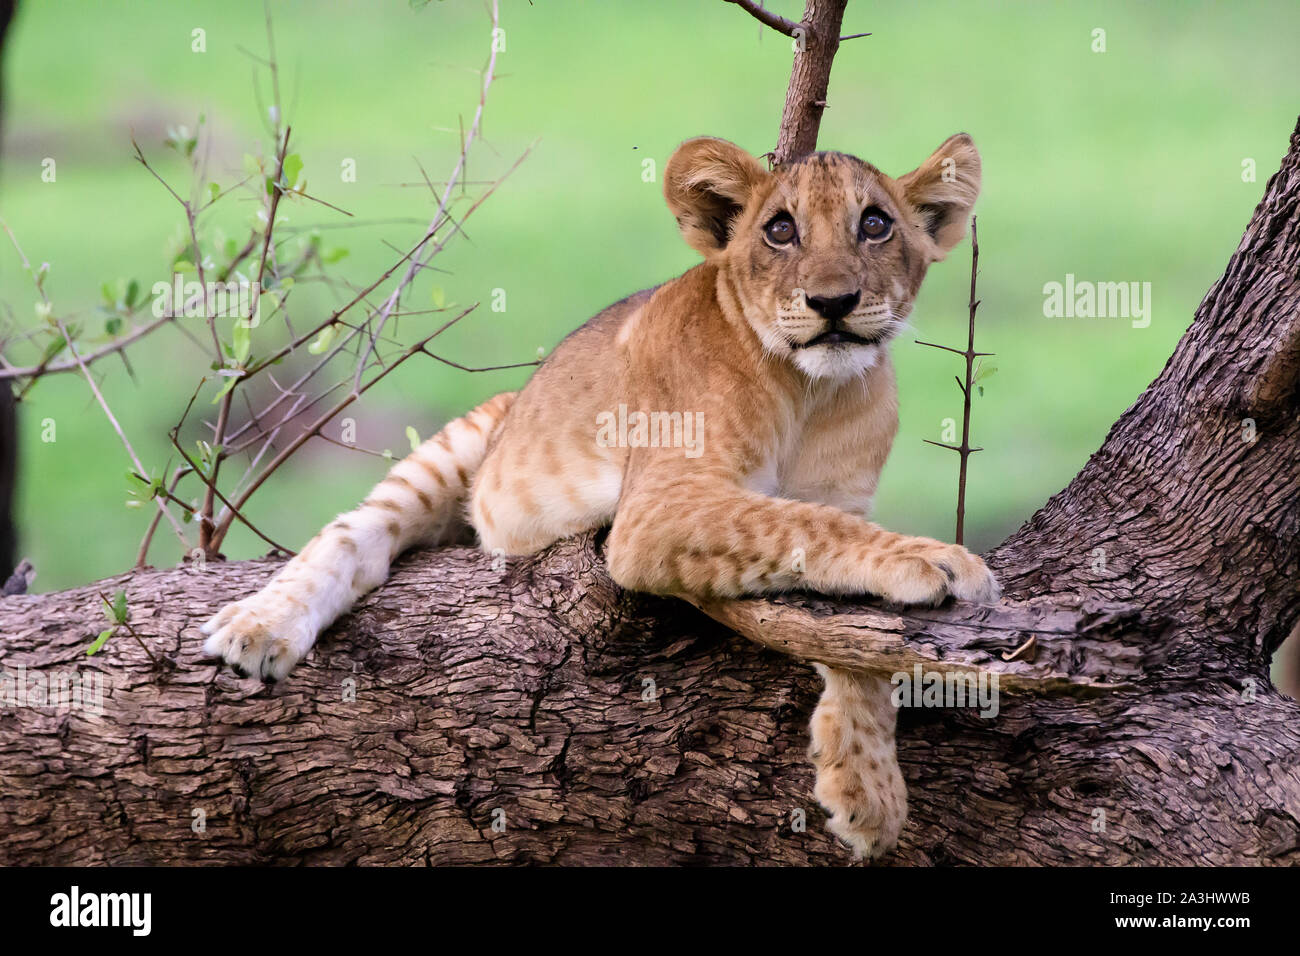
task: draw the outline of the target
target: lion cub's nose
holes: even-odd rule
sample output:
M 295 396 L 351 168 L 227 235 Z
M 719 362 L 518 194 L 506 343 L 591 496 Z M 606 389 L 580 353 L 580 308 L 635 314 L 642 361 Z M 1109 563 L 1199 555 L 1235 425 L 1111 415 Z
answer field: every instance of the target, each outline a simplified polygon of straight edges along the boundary
M 826 319 L 833 322 L 841 319 L 851 313 L 860 301 L 860 290 L 852 293 L 836 296 L 808 296 L 806 300 L 809 307 Z

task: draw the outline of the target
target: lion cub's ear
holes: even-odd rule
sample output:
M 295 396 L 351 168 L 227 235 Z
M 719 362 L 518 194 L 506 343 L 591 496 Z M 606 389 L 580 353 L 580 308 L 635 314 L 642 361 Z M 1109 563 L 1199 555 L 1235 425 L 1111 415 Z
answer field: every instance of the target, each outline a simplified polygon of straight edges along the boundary
M 981 185 L 981 160 L 971 138 L 964 132 L 949 138 L 924 162 L 915 170 L 898 179 L 909 201 L 920 214 L 923 224 L 938 248 L 940 259 L 962 238 Z
M 718 138 L 703 137 L 689 140 L 680 145 L 669 160 L 664 175 L 664 191 L 668 206 L 675 217 L 686 242 L 708 258 L 727 246 L 733 221 L 740 214 L 755 188 L 770 176 L 759 161 L 736 145 Z

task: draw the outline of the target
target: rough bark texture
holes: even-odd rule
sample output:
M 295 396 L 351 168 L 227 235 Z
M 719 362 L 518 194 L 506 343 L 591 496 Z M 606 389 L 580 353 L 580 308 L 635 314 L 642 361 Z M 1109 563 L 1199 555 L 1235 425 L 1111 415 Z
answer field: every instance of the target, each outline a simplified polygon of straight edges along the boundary
M 0 714 L 0 863 L 286 862 L 844 863 L 849 855 L 826 837 L 803 750 L 816 687 L 808 665 L 772 651 L 887 674 L 919 662 L 929 669 L 996 671 L 1005 690 L 996 719 L 949 709 L 903 709 L 899 755 L 911 794 L 911 816 L 893 863 L 1300 863 L 1300 707 L 1268 684 L 1268 657 L 1300 616 L 1300 127 L 1223 278 L 1212 288 L 1163 373 L 1122 418 L 1079 476 L 989 557 L 1007 588 L 1002 606 L 909 611 L 802 596 L 704 605 L 733 631 L 685 603 L 621 593 L 604 574 L 597 536 L 571 541 L 497 571 L 490 558 L 462 548 L 415 555 L 331 632 L 285 685 L 268 689 L 201 662 L 195 626 L 226 600 L 256 590 L 277 566 L 269 561 L 138 573 L 62 594 L 0 598 L 0 669 L 101 670 L 111 685 L 101 718 L 28 706 Z M 126 587 L 132 618 L 158 662 L 124 633 L 89 660 L 83 651 L 103 622 L 98 593 Z M 192 832 L 195 810 L 205 813 L 206 833 Z
M 795 53 L 774 159 L 777 164 L 793 161 L 816 151 L 821 118 L 827 104 L 828 83 L 834 58 L 838 48 L 841 27 L 847 0 L 807 0 L 801 28 L 804 32 L 802 48 Z

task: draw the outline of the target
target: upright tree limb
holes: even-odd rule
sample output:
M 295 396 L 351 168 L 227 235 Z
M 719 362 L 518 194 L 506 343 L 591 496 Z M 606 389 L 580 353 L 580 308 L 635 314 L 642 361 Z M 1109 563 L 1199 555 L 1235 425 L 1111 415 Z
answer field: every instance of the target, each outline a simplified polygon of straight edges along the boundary
M 807 0 L 802 21 L 797 23 L 768 11 L 756 0 L 727 0 L 743 8 L 762 23 L 795 40 L 795 54 L 776 147 L 773 155 L 775 164 L 788 163 L 815 152 L 821 118 L 826 107 L 829 76 L 840 41 L 840 29 L 848 0 Z
M 803 38 L 795 54 L 774 159 L 777 165 L 796 160 L 815 151 L 821 119 L 826 106 L 830 73 L 839 44 L 840 31 L 847 0 L 807 0 L 802 24 Z

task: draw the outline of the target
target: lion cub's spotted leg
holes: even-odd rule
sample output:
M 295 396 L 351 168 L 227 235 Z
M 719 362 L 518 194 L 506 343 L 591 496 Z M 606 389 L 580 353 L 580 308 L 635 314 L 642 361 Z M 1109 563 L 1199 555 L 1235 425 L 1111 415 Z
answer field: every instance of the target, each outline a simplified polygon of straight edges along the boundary
M 416 544 L 448 543 L 467 529 L 461 512 L 471 478 L 485 456 L 489 439 L 513 402 L 514 393 L 503 393 L 451 423 L 396 465 L 358 508 L 333 520 L 258 593 L 225 607 L 202 627 L 205 654 L 222 658 L 238 672 L 271 681 L 282 679 L 313 645 L 319 633 L 352 607 L 357 599 L 385 581 L 392 561 L 403 551 Z
M 853 848 L 856 856 L 879 857 L 895 847 L 907 814 L 906 789 L 896 757 L 895 734 L 897 712 L 891 700 L 891 685 L 883 679 L 832 669 L 819 664 L 815 666 L 825 681 L 825 689 L 812 717 L 810 755 L 816 769 L 815 797 L 829 814 L 828 828 Z

